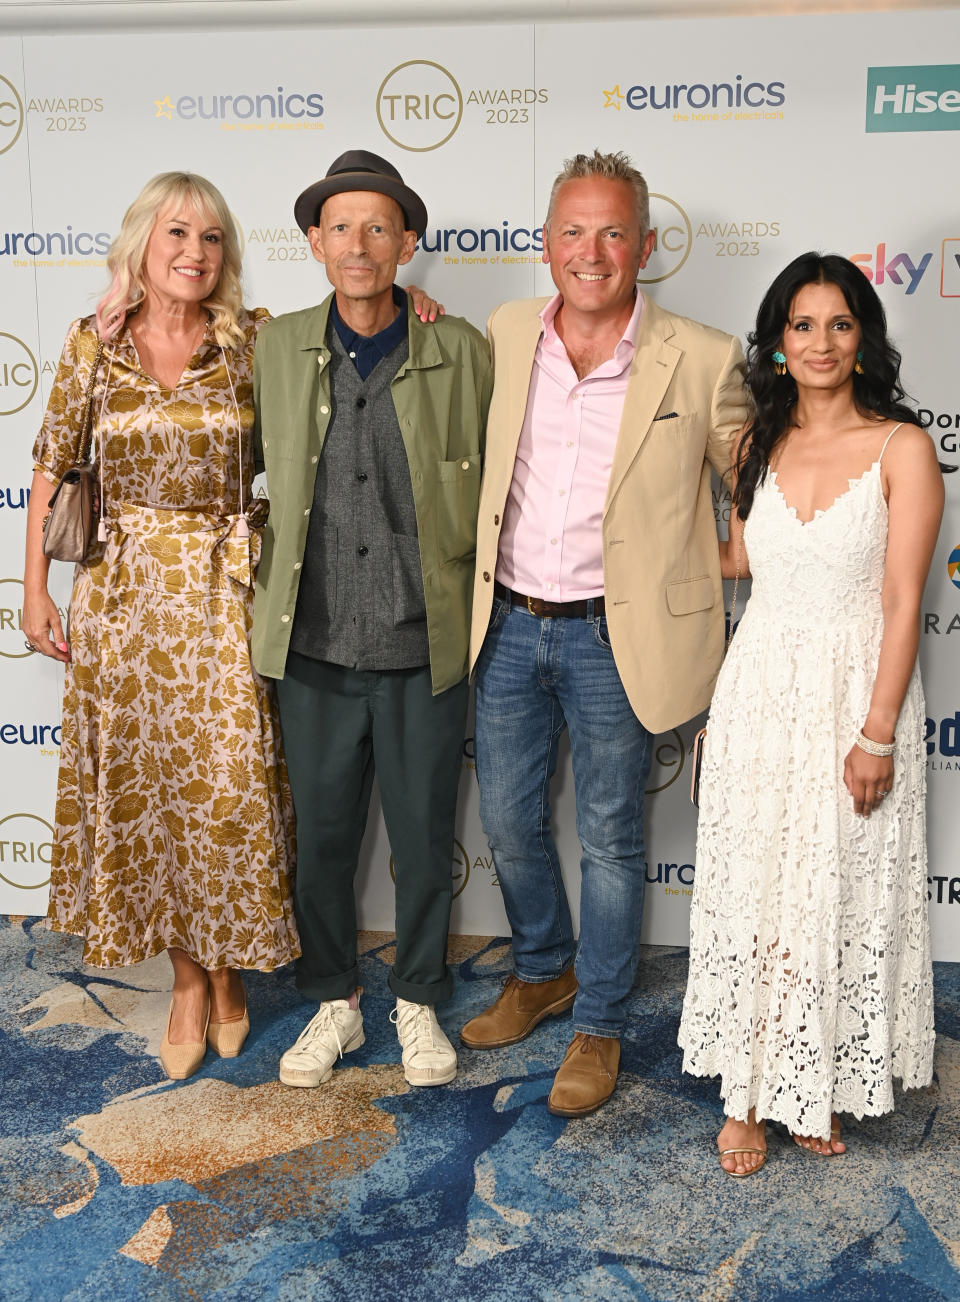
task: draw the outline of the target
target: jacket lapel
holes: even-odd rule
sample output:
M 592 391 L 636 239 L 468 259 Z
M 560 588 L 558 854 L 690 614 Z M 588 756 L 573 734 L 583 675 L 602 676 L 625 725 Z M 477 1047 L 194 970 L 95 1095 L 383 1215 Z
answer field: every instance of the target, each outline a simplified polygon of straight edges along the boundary
M 669 341 L 675 332 L 670 317 L 649 298 L 645 296 L 636 348 L 630 371 L 619 432 L 613 460 L 604 510 L 606 514 L 651 428 L 655 417 L 683 354 L 681 349 Z
M 504 391 L 506 396 L 505 409 L 498 419 L 498 428 L 506 431 L 509 442 L 496 449 L 497 463 L 501 473 L 502 500 L 506 498 L 513 478 L 517 449 L 525 417 L 527 402 L 534 366 L 536 350 L 542 334 L 542 324 L 539 313 L 547 299 L 531 301 L 531 316 L 494 349 L 493 362 L 498 381 L 506 380 Z M 492 459 L 490 455 L 493 450 L 488 445 L 488 467 Z

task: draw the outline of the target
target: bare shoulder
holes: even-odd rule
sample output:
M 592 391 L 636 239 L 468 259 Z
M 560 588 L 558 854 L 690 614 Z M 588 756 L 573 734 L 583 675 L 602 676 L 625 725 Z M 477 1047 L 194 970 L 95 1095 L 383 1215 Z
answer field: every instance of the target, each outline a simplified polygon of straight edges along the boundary
M 889 428 L 882 437 L 890 439 L 882 455 L 882 476 L 887 497 L 892 504 L 895 499 L 914 504 L 922 499 L 933 507 L 942 506 L 944 494 L 943 476 L 933 441 L 927 432 L 915 424 L 905 423 L 898 428 L 891 421 Z
M 899 424 L 889 420 L 878 432 L 878 438 L 883 449 L 883 464 L 886 469 L 895 469 L 901 465 L 917 464 L 938 467 L 938 463 L 934 443 L 927 431 L 916 424 L 907 422 Z

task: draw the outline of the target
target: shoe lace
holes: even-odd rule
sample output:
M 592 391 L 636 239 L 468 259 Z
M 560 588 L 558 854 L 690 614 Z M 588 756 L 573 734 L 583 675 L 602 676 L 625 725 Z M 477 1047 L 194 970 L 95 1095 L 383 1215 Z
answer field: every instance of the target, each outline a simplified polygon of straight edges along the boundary
M 323 1040 L 331 1032 L 336 1041 L 339 1057 L 343 1059 L 343 1045 L 340 1037 L 336 1014 L 343 1012 L 331 1003 L 323 1003 L 318 1012 L 307 1025 L 293 1046 L 294 1050 L 309 1051 L 315 1042 Z
M 390 1019 L 397 1027 L 399 1039 L 405 1047 L 414 1039 L 422 1047 L 434 1047 L 435 1043 L 433 1029 L 434 1025 L 430 1013 L 430 1005 L 410 1004 L 401 1009 L 398 1005 L 389 1015 Z

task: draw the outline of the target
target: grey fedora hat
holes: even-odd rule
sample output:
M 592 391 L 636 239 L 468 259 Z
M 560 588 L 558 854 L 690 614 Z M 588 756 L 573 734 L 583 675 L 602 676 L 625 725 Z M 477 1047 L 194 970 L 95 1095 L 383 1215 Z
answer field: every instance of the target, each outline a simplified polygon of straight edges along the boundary
M 405 185 L 399 171 L 384 158 L 366 150 L 347 150 L 332 163 L 324 179 L 314 183 L 301 193 L 294 206 L 295 219 L 305 235 L 309 227 L 316 225 L 321 206 L 331 195 L 353 191 L 371 191 L 384 194 L 394 199 L 402 208 L 407 229 L 415 231 L 419 239 L 425 232 L 427 221 L 427 213 L 424 203 L 414 191 Z

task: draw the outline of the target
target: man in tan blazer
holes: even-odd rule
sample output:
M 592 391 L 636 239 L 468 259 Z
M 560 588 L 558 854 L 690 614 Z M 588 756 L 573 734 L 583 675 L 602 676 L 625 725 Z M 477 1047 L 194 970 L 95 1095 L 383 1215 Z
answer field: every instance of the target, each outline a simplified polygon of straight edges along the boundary
M 543 1019 L 573 1006 L 573 1040 L 556 1076 L 547 1106 L 560 1116 L 582 1116 L 603 1104 L 614 1090 L 619 1063 L 619 1038 L 637 962 L 644 885 L 643 800 L 655 733 L 674 727 L 707 707 L 722 657 L 725 620 L 709 468 L 725 473 L 747 411 L 742 349 L 732 336 L 665 311 L 637 290 L 636 278 L 653 251 L 646 183 L 624 155 L 594 153 L 569 160 L 554 184 L 544 231 L 544 252 L 558 292 L 552 299 L 511 302 L 494 311 L 487 326 L 496 368 L 480 503 L 470 655 L 477 682 L 476 758 L 481 817 L 494 857 L 513 936 L 514 971 L 495 1004 L 463 1027 L 465 1046 L 490 1050 L 520 1041 Z M 582 854 L 580 936 L 576 941 L 550 825 L 550 787 L 563 728 L 569 732 Z

